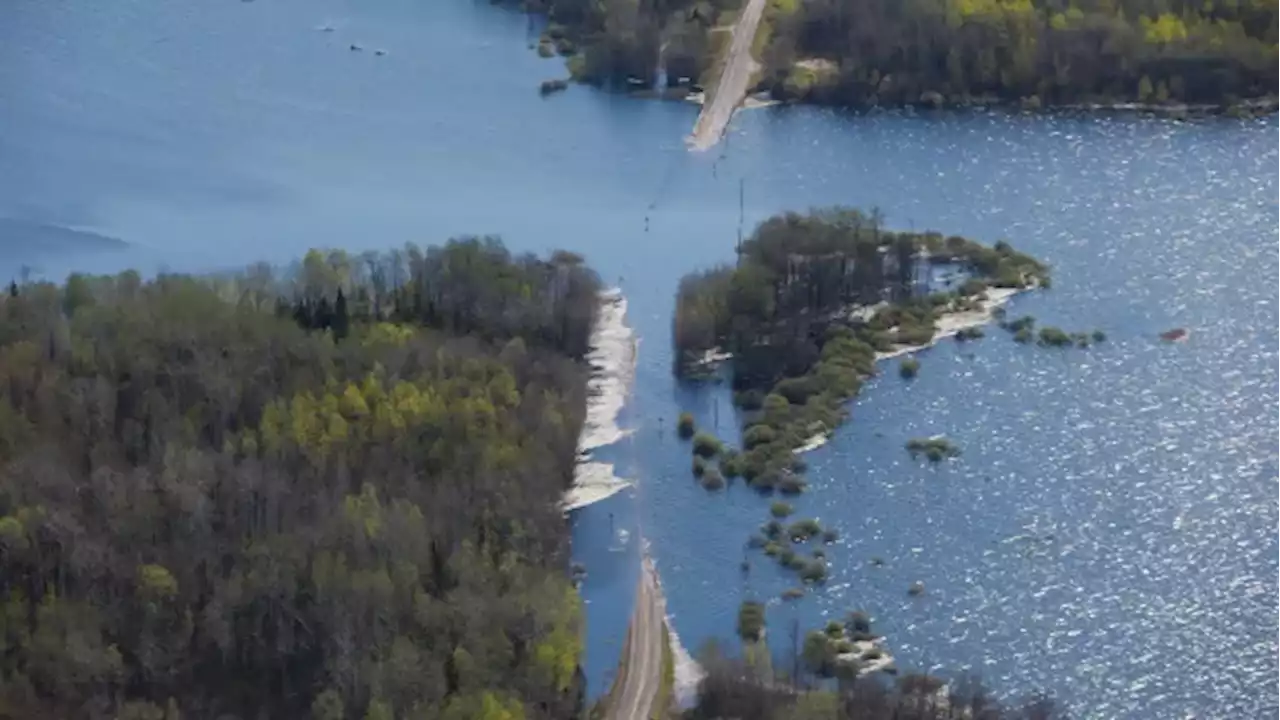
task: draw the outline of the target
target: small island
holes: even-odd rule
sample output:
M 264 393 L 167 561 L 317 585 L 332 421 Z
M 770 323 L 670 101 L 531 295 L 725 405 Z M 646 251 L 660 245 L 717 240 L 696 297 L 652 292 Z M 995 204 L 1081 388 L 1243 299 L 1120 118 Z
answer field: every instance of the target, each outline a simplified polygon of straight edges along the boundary
M 688 275 L 680 282 L 673 328 L 677 375 L 696 378 L 706 373 L 722 358 L 731 362 L 734 399 L 744 418 L 740 456 L 735 456 L 734 469 L 757 490 L 793 493 L 804 490 L 803 467 L 793 453 L 816 447 L 845 416 L 845 403 L 857 393 L 863 381 L 876 373 L 876 360 L 904 356 L 903 375 L 913 377 L 919 366 L 912 353 L 945 336 L 953 335 L 991 320 L 995 309 L 1019 291 L 1049 284 L 1048 267 L 1001 241 L 989 247 L 959 236 L 886 230 L 878 214 L 834 207 L 803 214 L 790 213 L 765 220 L 741 247 L 738 263 Z M 681 435 L 693 437 L 692 417 L 681 419 Z

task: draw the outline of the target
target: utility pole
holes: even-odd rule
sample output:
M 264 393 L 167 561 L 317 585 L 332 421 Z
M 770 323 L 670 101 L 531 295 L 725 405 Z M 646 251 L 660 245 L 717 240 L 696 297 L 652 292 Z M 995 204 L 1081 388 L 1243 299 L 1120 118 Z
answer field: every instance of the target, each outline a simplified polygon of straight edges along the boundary
M 744 213 L 745 177 L 740 177 L 740 184 L 739 203 L 740 207 L 737 237 L 736 252 L 740 263 L 742 250 Z

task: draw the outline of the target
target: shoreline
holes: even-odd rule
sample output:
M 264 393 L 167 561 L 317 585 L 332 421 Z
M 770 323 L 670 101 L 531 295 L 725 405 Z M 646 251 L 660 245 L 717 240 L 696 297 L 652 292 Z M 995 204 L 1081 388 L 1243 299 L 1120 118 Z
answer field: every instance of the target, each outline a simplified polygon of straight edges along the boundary
M 631 433 L 618 426 L 618 416 L 626 403 L 634 377 L 638 342 L 633 331 L 625 322 L 627 303 L 619 288 L 609 288 L 599 293 L 600 311 L 590 337 L 586 359 L 591 368 L 591 376 L 587 384 L 587 408 L 578 443 L 578 459 L 575 466 L 573 484 L 562 496 L 561 507 L 566 512 L 582 508 L 610 497 L 631 486 L 631 482 L 616 476 L 613 464 L 590 460 L 590 451 L 617 442 Z
M 682 643 L 677 633 L 673 619 L 669 613 L 666 597 L 656 563 L 649 551 L 649 543 L 645 539 L 643 549 L 642 572 L 648 574 L 652 579 L 658 612 L 668 633 L 668 641 L 674 657 L 674 685 L 672 689 L 675 703 L 682 708 L 690 708 L 696 700 L 698 684 L 706 674 Z
M 891 350 L 876 353 L 875 362 L 878 363 L 931 348 L 943 340 L 955 336 L 962 330 L 989 324 L 995 319 L 995 309 L 1005 306 L 1014 296 L 1033 289 L 1029 288 L 990 288 L 984 292 L 984 306 L 982 310 L 953 312 L 940 316 L 937 321 L 937 329 L 928 343 L 917 345 L 900 345 Z M 834 429 L 812 436 L 801 446 L 793 450 L 794 455 L 816 450 L 828 443 L 834 433 Z

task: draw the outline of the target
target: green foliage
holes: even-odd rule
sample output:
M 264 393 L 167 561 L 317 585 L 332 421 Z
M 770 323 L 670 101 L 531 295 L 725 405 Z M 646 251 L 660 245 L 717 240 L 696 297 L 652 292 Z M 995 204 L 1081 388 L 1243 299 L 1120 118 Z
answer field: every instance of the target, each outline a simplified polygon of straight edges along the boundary
M 715 491 L 723 489 L 725 485 L 725 479 L 717 469 L 713 468 L 707 468 L 701 478 L 701 484 L 704 489 Z
M 702 456 L 694 456 L 692 462 L 692 472 L 695 477 L 702 478 L 708 469 L 707 462 Z
M 742 472 L 743 459 L 741 454 L 733 450 L 726 450 L 721 453 L 719 459 L 720 471 L 726 479 L 732 479 L 740 476 Z
M 792 514 L 793 510 L 792 506 L 788 503 L 779 501 L 771 503 L 770 509 L 771 515 L 775 518 L 784 518 Z
M 1056 347 L 1067 347 L 1073 344 L 1074 340 L 1071 335 L 1057 327 L 1049 326 L 1044 326 L 1039 331 L 1039 343 L 1042 345 Z
M 740 606 L 737 621 L 737 633 L 744 642 L 757 642 L 762 639 L 765 626 L 765 616 L 763 604 L 753 601 L 743 601 Z
M 899 363 L 899 375 L 905 379 L 912 379 L 916 377 L 919 371 L 920 364 L 918 360 L 911 356 L 907 356 Z
M 805 594 L 805 590 L 802 588 L 788 588 L 782 592 L 781 597 L 782 601 L 791 601 L 803 598 Z
M 763 424 L 757 424 L 747 428 L 743 435 L 743 446 L 749 450 L 762 445 L 767 445 L 776 441 L 778 437 L 776 430 L 771 426 Z
M 682 439 L 688 439 L 694 437 L 696 430 L 696 425 L 692 414 L 687 412 L 682 412 L 679 416 L 677 426 L 677 432 Z
M 960 456 L 960 449 L 945 437 L 937 436 L 928 438 L 913 438 L 907 441 L 905 446 L 913 459 L 923 454 L 931 462 L 939 462 L 947 458 Z
M 787 536 L 793 540 L 798 542 L 807 540 L 820 535 L 822 531 L 821 525 L 816 519 L 806 518 L 791 523 L 787 528 Z
M 464 239 L 424 251 L 412 246 L 386 254 L 308 253 L 293 273 L 278 278 L 268 268 L 210 278 L 165 274 L 144 282 L 134 273 L 71 280 L 65 289 L 30 282 L 0 300 L 0 611 L 5 650 L 0 667 L 0 709 L 20 717 L 116 716 L 168 720 L 217 714 L 241 717 L 520 719 L 536 707 L 537 717 L 570 717 L 578 694 L 582 620 L 563 560 L 569 532 L 557 504 L 571 476 L 586 394 L 585 356 L 601 288 L 597 277 L 570 254 L 513 257 L 495 239 Z
M 838 531 L 831 528 L 827 528 L 822 531 L 822 541 L 827 544 L 835 543 L 839 536 Z
M 1026 344 L 1031 342 L 1034 336 L 1032 330 L 1028 327 L 1024 327 L 1015 331 L 1013 337 L 1014 341 L 1020 344 Z
M 709 433 L 701 432 L 697 432 L 692 438 L 693 452 L 697 455 L 706 458 L 711 458 L 720 453 L 723 448 L 722 442 L 717 438 Z

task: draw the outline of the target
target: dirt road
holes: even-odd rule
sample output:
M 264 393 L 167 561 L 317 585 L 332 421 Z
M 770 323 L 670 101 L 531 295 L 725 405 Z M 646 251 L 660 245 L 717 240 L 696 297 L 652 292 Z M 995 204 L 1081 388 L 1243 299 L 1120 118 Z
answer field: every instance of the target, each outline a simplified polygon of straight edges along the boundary
M 715 145 L 721 138 L 735 110 L 745 97 L 754 65 L 751 55 L 751 48 L 767 0 L 747 0 L 739 18 L 733 29 L 729 49 L 725 59 L 725 65 L 715 88 L 710 91 L 709 100 L 703 107 L 689 140 L 692 149 L 705 150 Z
M 650 720 L 653 705 L 661 687 L 664 655 L 662 645 L 665 640 L 664 629 L 665 621 L 655 567 L 647 555 L 642 562 L 642 573 L 637 592 L 636 602 L 628 635 L 627 652 L 622 661 L 621 679 L 622 685 L 609 709 L 608 715 L 611 720 Z

